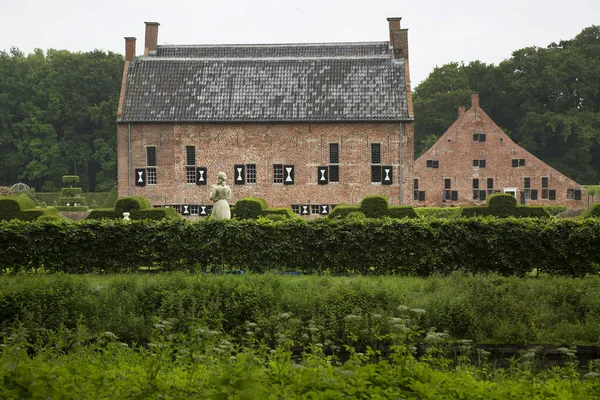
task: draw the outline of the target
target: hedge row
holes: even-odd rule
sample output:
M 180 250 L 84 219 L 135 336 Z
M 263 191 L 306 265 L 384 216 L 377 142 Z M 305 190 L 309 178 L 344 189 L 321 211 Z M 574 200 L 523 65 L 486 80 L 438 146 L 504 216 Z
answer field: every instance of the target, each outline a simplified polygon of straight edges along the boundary
M 339 205 L 335 207 L 328 217 L 333 218 L 345 218 L 357 212 L 364 214 L 365 217 L 370 218 L 379 218 L 383 217 L 398 218 L 417 218 L 418 216 L 412 206 L 389 206 L 387 198 L 385 196 L 377 195 L 371 195 L 362 199 L 360 206 L 346 205 Z
M 26 221 L 34 221 L 40 217 L 45 216 L 49 216 L 59 218 L 56 208 L 40 208 L 36 209 L 33 201 L 27 195 L 22 195 L 20 196 L 9 196 L 0 198 L 0 221 L 16 219 Z
M 579 276 L 596 273 L 600 263 L 600 219 L 572 220 L 532 219 L 507 219 L 479 218 L 447 220 L 385 219 L 316 220 L 288 219 L 276 222 L 265 220 L 232 220 L 226 221 L 202 220 L 198 222 L 178 221 L 133 221 L 129 223 L 112 220 L 86 221 L 76 224 L 13 221 L 0 223 L 0 266 L 6 272 L 27 271 L 102 273 L 136 270 L 149 267 L 164 270 L 240 269 L 251 272 L 275 270 L 338 274 L 394 274 L 426 276 L 436 273 L 446 274 L 456 270 L 465 270 L 475 273 L 492 271 L 505 275 L 524 275 L 535 269 L 558 275 Z

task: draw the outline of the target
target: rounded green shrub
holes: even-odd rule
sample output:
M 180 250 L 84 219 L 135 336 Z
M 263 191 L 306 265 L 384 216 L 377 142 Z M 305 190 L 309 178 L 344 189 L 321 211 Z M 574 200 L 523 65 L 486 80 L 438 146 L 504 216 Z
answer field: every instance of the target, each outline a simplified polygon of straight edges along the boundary
M 419 218 L 413 207 L 404 205 L 405 206 L 390 206 L 387 211 L 387 215 L 391 218 Z
M 284 217 L 285 218 L 295 218 L 295 214 L 291 208 L 271 208 L 263 211 L 263 215 L 267 216 L 268 215 L 280 215 Z
M 9 220 L 14 218 L 18 218 L 18 216 L 21 211 L 33 209 L 35 208 L 35 202 L 26 195 L 22 195 L 18 196 L 9 196 L 0 198 L 0 220 L 5 219 Z
M 360 210 L 364 213 L 367 218 L 379 218 L 387 215 L 388 207 L 388 201 L 386 197 L 381 195 L 371 195 L 366 197 L 362 199 L 360 206 Z
M 284 215 L 280 214 L 276 214 L 268 213 L 263 217 L 272 221 L 281 221 L 286 219 L 288 218 Z
M 132 196 L 128 197 L 122 198 L 116 201 L 115 206 L 115 211 L 120 213 L 141 210 L 151 209 L 151 205 L 149 200 L 143 197 L 139 196 Z
M 258 198 L 245 197 L 237 201 L 235 205 L 235 216 L 240 219 L 256 219 L 263 214 L 263 212 L 267 207 L 266 201 L 264 199 Z
M 82 194 L 82 188 L 78 187 L 74 188 L 72 187 L 68 187 L 70 188 L 63 188 L 61 189 L 61 193 L 62 197 L 80 197 Z
M 487 205 L 489 213 L 494 216 L 499 217 L 507 217 L 516 214 L 517 201 L 515 197 L 509 194 L 499 193 L 490 195 L 487 201 Z

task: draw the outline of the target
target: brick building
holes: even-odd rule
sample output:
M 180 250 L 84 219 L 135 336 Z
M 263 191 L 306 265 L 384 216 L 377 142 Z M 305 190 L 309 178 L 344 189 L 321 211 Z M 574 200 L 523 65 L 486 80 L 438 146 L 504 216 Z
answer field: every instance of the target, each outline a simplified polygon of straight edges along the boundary
M 388 18 L 390 42 L 241 45 L 157 45 L 159 23 L 146 22 L 144 56 L 135 57 L 136 38 L 126 37 L 126 57 L 118 115 L 118 180 L 119 196 L 139 195 L 150 199 L 153 205 L 175 206 L 184 214 L 205 214 L 210 208 L 208 185 L 215 183 L 218 171 L 226 171 L 233 194 L 232 203 L 245 196 L 265 198 L 270 207 L 291 207 L 299 214 L 327 214 L 335 204 L 357 204 L 365 195 L 380 194 L 387 196 L 392 204 L 410 203 L 412 199 L 413 133 L 413 116 L 410 84 L 407 29 L 400 29 L 400 18 Z
M 429 150 L 416 160 L 414 165 L 413 204 L 417 206 L 480 205 L 484 204 L 488 195 L 497 192 L 504 192 L 514 194 L 520 204 L 535 205 L 565 205 L 569 208 L 585 208 L 583 197 L 583 187 L 546 164 L 513 142 L 491 119 L 480 107 L 478 95 L 473 93 L 471 107 L 466 113 L 464 107 L 459 107 L 459 117 Z

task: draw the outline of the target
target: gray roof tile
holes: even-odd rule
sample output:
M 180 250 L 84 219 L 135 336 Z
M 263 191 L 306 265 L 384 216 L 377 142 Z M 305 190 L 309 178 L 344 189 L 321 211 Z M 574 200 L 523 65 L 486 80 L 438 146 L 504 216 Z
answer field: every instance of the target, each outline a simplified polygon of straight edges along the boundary
M 156 56 L 135 59 L 129 67 L 121 122 L 209 122 L 292 121 L 363 121 L 408 120 L 403 61 L 391 59 L 387 42 L 368 43 L 288 45 L 190 46 L 159 46 Z

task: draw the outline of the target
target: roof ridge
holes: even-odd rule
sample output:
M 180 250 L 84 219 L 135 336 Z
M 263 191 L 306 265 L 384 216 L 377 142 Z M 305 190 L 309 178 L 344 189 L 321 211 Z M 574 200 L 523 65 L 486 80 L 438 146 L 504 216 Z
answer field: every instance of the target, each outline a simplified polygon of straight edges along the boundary
M 158 57 L 154 56 L 136 57 L 135 60 L 168 61 L 195 61 L 199 62 L 210 61 L 265 61 L 292 60 L 296 61 L 301 60 L 333 60 L 337 59 L 342 60 L 346 59 L 351 60 L 359 59 L 363 60 L 376 59 L 392 59 L 389 54 L 375 55 L 370 54 L 368 55 L 342 56 L 337 56 L 333 55 L 329 56 L 292 56 L 270 57 L 188 57 L 175 57 L 171 56 L 167 57 L 162 56 Z
M 379 45 L 388 44 L 388 41 L 374 41 L 370 42 L 325 42 L 303 43 L 280 43 L 250 44 L 178 44 L 156 45 L 161 48 L 172 47 L 192 48 L 203 47 L 209 48 L 212 47 L 286 47 L 295 46 L 299 47 L 316 46 L 333 46 L 356 45 Z

